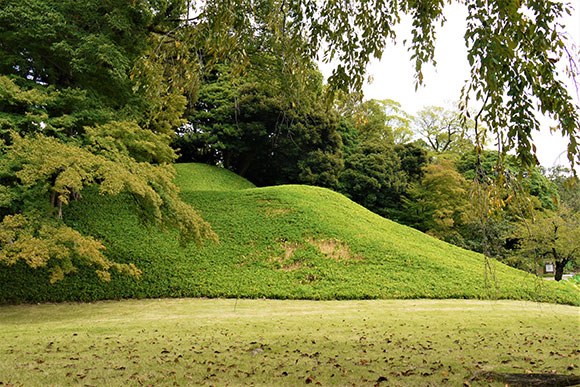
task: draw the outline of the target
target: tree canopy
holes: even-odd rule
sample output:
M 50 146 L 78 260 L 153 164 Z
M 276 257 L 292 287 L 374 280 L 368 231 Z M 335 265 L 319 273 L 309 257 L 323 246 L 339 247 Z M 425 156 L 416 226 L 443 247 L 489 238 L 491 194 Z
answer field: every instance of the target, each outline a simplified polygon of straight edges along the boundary
M 578 163 L 580 156 L 578 148 L 580 123 L 578 110 L 557 71 L 556 63 L 560 57 L 568 59 L 570 75 L 577 74 L 574 58 L 567 44 L 564 26 L 559 21 L 561 16 L 570 12 L 571 4 L 542 0 L 515 0 L 505 1 L 470 0 L 465 2 L 467 9 L 467 30 L 464 36 L 472 75 L 463 89 L 462 110 L 467 115 L 470 108 L 476 109 L 478 122 L 484 122 L 490 134 L 495 134 L 504 152 L 515 151 L 521 164 L 528 167 L 537 161 L 531 135 L 541 127 L 536 117 L 536 109 L 556 119 L 559 131 L 569 139 L 568 156 L 571 163 Z M 244 40 L 253 37 L 243 29 L 252 26 L 268 28 L 283 49 L 289 71 L 300 72 L 301 58 L 314 58 L 337 64 L 328 81 L 333 90 L 360 90 L 366 79 L 365 67 L 372 58 L 380 58 L 386 46 L 395 36 L 395 28 L 402 14 L 411 15 L 413 28 L 409 47 L 415 67 L 417 84 L 422 84 L 424 64 L 433 63 L 436 35 L 435 26 L 444 22 L 443 13 L 444 2 L 429 0 L 420 2 L 391 0 L 383 1 L 358 0 L 350 2 L 306 0 L 281 1 L 272 0 L 195 3 L 199 22 L 220 23 L 222 35 L 228 34 L 230 47 L 243 47 L 247 44 Z
M 338 115 L 324 103 L 324 91 L 322 76 L 314 66 L 310 68 L 308 77 L 299 84 L 283 73 L 283 62 L 280 56 L 272 53 L 258 52 L 251 56 L 251 61 L 242 78 L 236 78 L 234 66 L 228 63 L 218 63 L 211 73 L 205 76 L 192 112 L 188 117 L 188 123 L 180 128 L 174 144 L 179 150 L 183 161 L 198 161 L 220 164 L 259 185 L 303 183 L 335 188 L 338 183 L 338 174 L 342 168 L 341 139 L 338 130 L 340 123 Z

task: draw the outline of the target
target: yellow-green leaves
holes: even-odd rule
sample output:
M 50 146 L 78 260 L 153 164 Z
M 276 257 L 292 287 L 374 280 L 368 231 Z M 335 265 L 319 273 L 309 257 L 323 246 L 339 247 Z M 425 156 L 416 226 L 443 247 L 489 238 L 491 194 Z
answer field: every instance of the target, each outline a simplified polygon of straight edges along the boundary
M 468 222 L 469 209 L 468 183 L 456 169 L 452 161 L 448 160 L 442 160 L 437 163 L 433 163 L 424 168 L 424 176 L 420 183 L 413 184 L 410 190 L 410 200 L 405 200 L 405 207 L 410 217 L 414 215 L 417 222 L 415 226 L 431 235 L 444 240 L 449 240 L 459 235 L 460 226 Z
M 66 274 L 76 271 L 76 267 L 79 263 L 96 267 L 96 273 L 104 281 L 109 281 L 111 268 L 132 276 L 139 277 L 141 273 L 133 264 L 119 264 L 109 261 L 104 254 L 105 247 L 93 238 L 84 236 L 67 226 L 53 222 L 46 222 L 39 218 L 28 217 L 21 215 L 7 215 L 0 224 L 0 263 L 11 265 L 22 259 L 31 268 L 49 267 L 51 283 L 62 280 Z
M 175 129 L 182 124 L 188 96 L 193 98 L 196 92 L 199 63 L 194 47 L 196 41 L 195 28 L 182 28 L 180 17 L 185 11 L 185 2 L 164 1 L 148 2 L 103 2 L 99 0 L 68 0 L 58 1 L 29 0 L 4 2 L 0 8 L 0 193 L 0 216 L 7 240 L 0 248 L 5 262 L 25 261 L 31 267 L 50 266 L 52 281 L 60 280 L 82 262 L 96 266 L 96 274 L 105 281 L 110 278 L 110 268 L 135 275 L 136 269 L 130 266 L 119 266 L 106 260 L 99 241 L 86 238 L 65 224 L 66 211 L 62 209 L 79 198 L 87 187 L 96 186 L 100 194 L 129 194 L 137 204 L 141 218 L 161 227 L 180 230 L 180 240 L 200 243 L 203 237 L 214 237 L 209 227 L 192 208 L 179 200 L 178 190 L 172 182 L 175 154 L 169 145 Z M 16 227 L 13 223 L 22 216 L 28 225 Z
M 138 204 L 141 217 L 163 228 L 179 229 L 181 241 L 185 243 L 192 240 L 199 244 L 205 238 L 216 239 L 208 224 L 202 220 L 192 207 L 182 202 L 178 196 L 178 188 L 171 182 L 175 172 L 170 165 L 158 165 L 136 161 L 130 154 L 135 152 L 152 157 L 156 154 L 155 141 L 145 141 L 156 134 L 139 129 L 135 124 L 125 123 L 115 127 L 113 122 L 100 131 L 89 129 L 87 139 L 93 143 L 87 147 L 38 134 L 23 137 L 13 132 L 11 143 L 0 159 L 0 177 L 7 182 L 0 190 L 0 207 L 15 212 L 4 217 L 0 239 L 1 261 L 11 264 L 22 259 L 31 267 L 45 266 L 53 259 L 51 281 L 56 281 L 74 270 L 76 264 L 83 263 L 98 267 L 98 276 L 105 281 L 110 277 L 106 272 L 112 268 L 132 275 L 138 272 L 134 267 L 119 265 L 106 259 L 100 242 L 84 236 L 63 224 L 63 206 L 81 197 L 81 193 L 86 187 L 98 184 L 100 194 L 117 194 L 128 191 Z M 123 132 L 123 128 L 127 128 L 125 143 L 113 135 Z
M 139 162 L 165 163 L 174 161 L 176 157 L 174 150 L 169 146 L 170 138 L 170 134 L 163 132 L 159 133 L 146 129 L 144 129 L 135 122 L 129 121 L 111 121 L 106 124 L 93 127 L 85 127 L 86 137 L 86 141 L 90 150 L 97 154 L 112 154 L 119 153 L 130 157 Z

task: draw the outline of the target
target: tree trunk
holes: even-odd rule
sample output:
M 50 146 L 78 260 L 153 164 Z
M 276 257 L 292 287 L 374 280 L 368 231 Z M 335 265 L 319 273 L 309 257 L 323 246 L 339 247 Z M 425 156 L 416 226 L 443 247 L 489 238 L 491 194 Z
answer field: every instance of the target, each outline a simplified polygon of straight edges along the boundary
M 58 198 L 57 197 L 58 207 L 58 211 L 57 215 L 59 219 L 63 219 L 62 206 L 62 201 Z
M 557 281 L 559 281 L 562 279 L 563 273 L 565 267 L 568 262 L 568 260 L 564 260 L 560 261 L 556 261 L 555 264 L 555 277 L 553 278 Z
M 57 217 L 60 219 L 64 218 L 63 217 L 62 212 L 62 202 L 59 198 L 57 193 L 53 190 L 51 193 L 50 202 L 54 212 L 55 212 Z
M 562 279 L 564 267 L 565 267 L 569 260 L 565 258 L 560 259 L 559 255 L 555 248 L 553 246 L 552 249 L 552 254 L 554 258 L 555 266 L 555 275 L 554 280 L 559 281 Z
M 53 190 L 52 189 L 50 200 L 50 204 L 52 208 L 55 208 L 56 206 L 56 192 Z
M 243 155 L 241 162 L 238 166 L 239 167 L 237 171 L 236 171 L 240 176 L 245 177 L 253 161 L 254 157 L 254 152 L 248 152 Z

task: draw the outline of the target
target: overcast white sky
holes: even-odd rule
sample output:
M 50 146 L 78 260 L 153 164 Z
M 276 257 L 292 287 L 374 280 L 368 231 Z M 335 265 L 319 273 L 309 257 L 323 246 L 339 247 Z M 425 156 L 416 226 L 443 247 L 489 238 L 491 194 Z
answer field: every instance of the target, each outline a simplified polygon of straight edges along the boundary
M 447 21 L 444 26 L 438 29 L 435 56 L 437 67 L 426 68 L 424 72 L 424 86 L 415 91 L 413 64 L 410 60 L 410 54 L 402 44 L 392 45 L 386 50 L 381 61 L 373 61 L 367 70 L 374 80 L 364 88 L 365 99 L 392 99 L 401 103 L 404 110 L 413 115 L 424 106 L 433 105 L 451 107 L 454 101 L 459 100 L 461 88 L 469 75 L 469 66 L 467 60 L 467 53 L 463 37 L 466 26 L 466 9 L 461 4 L 446 5 L 445 14 Z M 548 119 L 541 120 L 544 129 L 534 137 L 539 159 L 542 165 L 548 167 L 558 164 L 569 166 L 565 152 L 568 143 L 558 134 L 551 135 L 549 131 L 550 123 Z M 572 15 L 563 20 L 572 41 L 580 44 L 580 14 L 577 8 Z M 398 41 L 409 40 L 411 28 L 410 19 L 404 19 L 398 29 Z M 580 100 L 575 88 L 569 83 L 569 90 L 578 105 Z M 321 70 L 325 76 L 329 75 L 332 66 L 321 64 Z

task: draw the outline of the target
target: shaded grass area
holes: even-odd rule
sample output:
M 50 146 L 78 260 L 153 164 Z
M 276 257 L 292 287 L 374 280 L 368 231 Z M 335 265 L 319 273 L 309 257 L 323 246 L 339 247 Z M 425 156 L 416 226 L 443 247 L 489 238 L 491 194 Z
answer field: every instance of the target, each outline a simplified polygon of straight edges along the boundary
M 196 246 L 180 247 L 174 235 L 140 223 L 133 204 L 124 197 L 103 197 L 87 192 L 83 201 L 73 204 L 65 216 L 67 222 L 82 233 L 94 236 L 105 243 L 108 256 L 117 262 L 134 262 L 144 273 L 140 280 L 114 275 L 110 283 L 101 283 L 91 269 L 84 267 L 57 284 L 48 284 L 46 271 L 32 270 L 21 264 L 0 270 L 0 302 L 90 301 L 105 299 L 177 297 L 224 297 L 298 299 L 353 299 L 462 298 L 535 300 L 580 305 L 580 293 L 571 285 L 538 280 L 533 276 L 493 261 L 494 273 L 485 273 L 483 256 L 448 244 L 374 214 L 341 195 L 326 189 L 306 186 L 287 186 L 241 189 L 251 184 L 223 169 L 195 164 L 177 166 L 183 199 L 197 208 L 219 236 L 219 244 L 208 243 L 201 248 Z
M 542 373 L 577 374 L 580 343 L 578 334 L 579 308 L 568 306 L 510 301 L 431 300 L 377 301 L 311 301 L 172 299 L 159 299 L 79 304 L 0 306 L 0 382 L 5 384 L 44 385 L 82 384 L 93 385 L 247 384 L 288 385 L 305 384 L 372 385 L 382 380 L 387 385 L 460 385 L 481 373 Z

